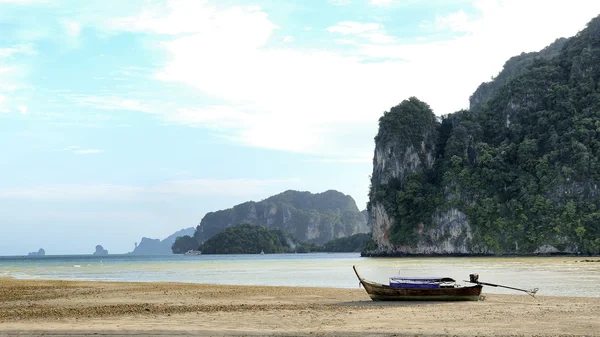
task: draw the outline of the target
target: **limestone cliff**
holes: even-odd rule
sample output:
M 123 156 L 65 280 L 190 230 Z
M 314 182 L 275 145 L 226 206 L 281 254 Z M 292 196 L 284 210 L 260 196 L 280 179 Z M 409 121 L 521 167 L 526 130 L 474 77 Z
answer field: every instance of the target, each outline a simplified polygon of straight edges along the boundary
M 36 252 L 32 252 L 28 253 L 28 256 L 45 256 L 45 250 L 42 248 L 41 248 Z
M 428 105 L 412 97 L 385 113 L 379 122 L 379 130 L 376 140 L 371 183 L 369 210 L 373 238 L 381 250 L 404 254 L 441 254 L 468 253 L 470 249 L 470 240 L 472 236 L 468 222 L 464 214 L 455 209 L 427 211 L 428 207 L 427 203 L 433 203 L 433 200 L 421 200 L 428 187 L 426 181 L 433 174 L 436 155 L 436 146 L 439 123 Z M 398 204 L 399 199 L 407 202 L 409 207 L 421 208 L 424 212 L 417 214 L 407 214 L 408 209 L 399 209 Z
M 279 229 L 294 236 L 297 240 L 322 244 L 336 238 L 346 237 L 358 233 L 365 233 L 369 231 L 365 217 L 359 211 L 353 198 L 333 190 L 315 194 L 289 190 L 258 202 L 250 201 L 235 206 L 229 209 L 207 213 L 197 227 L 194 236 L 200 244 L 229 227 L 243 223 L 262 225 L 268 228 Z
M 567 39 L 565 38 L 558 38 L 555 42 L 538 52 L 521 53 L 520 55 L 510 58 L 504 65 L 502 70 L 492 81 L 483 83 L 476 90 L 469 99 L 471 111 L 479 109 L 496 94 L 501 86 L 505 84 L 510 80 L 526 71 L 528 66 L 532 64 L 536 58 L 550 59 L 556 56 L 562 49 Z
M 376 138 L 368 210 L 373 239 L 378 248 L 366 254 L 507 254 L 516 255 L 539 254 L 600 254 L 600 107 L 600 16 L 574 37 L 559 40 L 539 53 L 522 54 L 506 63 L 505 69 L 494 81 L 482 84 L 471 98 L 471 109 L 459 111 L 436 119 L 428 105 L 413 97 L 404 101 L 381 117 Z
M 103 245 L 97 245 L 95 248 L 95 253 L 94 251 L 93 255 L 108 255 L 108 250 L 105 249 L 101 246 Z
M 140 255 L 159 255 L 172 254 L 171 247 L 175 241 L 177 237 L 188 235 L 190 236 L 194 233 L 195 227 L 188 227 L 190 228 L 183 229 L 176 232 L 166 238 L 162 240 L 158 239 L 154 239 L 143 237 L 138 246 L 137 242 L 134 250 L 129 254 Z

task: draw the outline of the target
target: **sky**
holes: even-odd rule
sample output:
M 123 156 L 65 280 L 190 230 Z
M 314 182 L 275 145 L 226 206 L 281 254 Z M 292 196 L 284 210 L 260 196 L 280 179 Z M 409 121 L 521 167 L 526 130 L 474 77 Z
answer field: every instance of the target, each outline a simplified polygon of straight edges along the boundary
M 43 247 L 48 254 L 91 254 L 99 243 L 111 253 L 128 253 L 142 237 L 163 238 L 180 229 L 197 225 L 205 214 L 251 200 L 258 201 L 289 189 L 318 193 L 331 189 L 353 196 L 362 211 L 366 206 L 378 118 L 387 110 L 413 95 L 429 104 L 438 116 L 468 107 L 468 99 L 479 84 L 498 74 L 507 59 L 519 53 L 539 50 L 560 37 L 573 36 L 600 12 L 600 0 L 545 1 L 391 0 L 222 0 L 218 1 L 98 0 L 0 0 L 0 255 L 24 255 Z

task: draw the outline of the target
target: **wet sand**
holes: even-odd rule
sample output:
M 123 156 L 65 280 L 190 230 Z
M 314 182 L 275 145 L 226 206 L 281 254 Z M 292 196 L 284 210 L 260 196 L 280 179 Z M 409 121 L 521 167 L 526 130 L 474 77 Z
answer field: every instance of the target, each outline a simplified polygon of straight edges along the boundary
M 463 336 L 555 336 L 559 335 L 600 336 L 600 298 L 554 297 L 519 295 L 486 295 L 484 286 L 485 300 L 476 302 L 372 302 L 363 288 L 350 289 L 211 285 L 167 283 L 142 283 L 39 281 L 0 279 L 0 335 L 89 336 L 93 335 L 182 336 L 426 336 L 442 335 Z

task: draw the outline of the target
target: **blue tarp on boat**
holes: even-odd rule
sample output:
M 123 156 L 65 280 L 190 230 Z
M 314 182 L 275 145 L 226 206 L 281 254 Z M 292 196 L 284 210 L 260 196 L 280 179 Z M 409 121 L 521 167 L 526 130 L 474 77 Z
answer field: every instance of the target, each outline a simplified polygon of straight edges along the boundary
M 394 282 L 390 282 L 390 287 L 395 288 L 408 288 L 415 289 L 413 288 L 419 289 L 440 288 L 440 283 L 406 283 Z
M 389 279 L 392 281 L 406 281 L 412 283 L 432 283 L 451 282 L 455 282 L 455 280 L 451 278 L 447 277 L 412 277 L 398 276 L 394 276 Z

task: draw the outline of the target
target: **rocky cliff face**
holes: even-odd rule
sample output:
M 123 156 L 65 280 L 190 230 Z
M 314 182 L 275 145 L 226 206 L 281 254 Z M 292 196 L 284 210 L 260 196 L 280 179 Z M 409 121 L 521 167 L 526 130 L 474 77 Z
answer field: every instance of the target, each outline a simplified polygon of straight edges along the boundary
M 42 248 L 41 248 L 36 252 L 32 252 L 28 253 L 28 256 L 45 256 L 45 250 Z
M 108 250 L 105 249 L 101 246 L 103 245 L 97 245 L 95 248 L 95 253 L 94 251 L 93 255 L 108 255 Z
M 143 237 L 139 244 L 136 243 L 134 250 L 129 254 L 142 255 L 159 255 L 172 254 L 171 247 L 175 241 L 176 237 L 188 235 L 190 236 L 194 233 L 195 227 L 190 227 L 185 229 L 180 230 L 174 233 L 168 237 L 162 240 L 158 239 L 154 239 Z
M 497 93 L 500 87 L 505 84 L 511 79 L 523 73 L 533 62 L 537 58 L 551 59 L 551 58 L 556 56 L 562 49 L 567 39 L 565 38 L 558 38 L 555 42 L 538 52 L 523 53 L 517 56 L 510 58 L 504 65 L 502 70 L 492 81 L 483 83 L 476 90 L 469 99 L 471 110 L 478 110 Z
M 437 129 L 439 124 L 429 106 L 415 98 L 410 98 L 384 114 L 380 121 L 374 154 L 369 207 L 369 223 L 372 228 L 372 235 L 380 250 L 404 254 L 443 254 L 466 253 L 470 250 L 470 240 L 472 236 L 466 216 L 455 208 L 444 212 L 438 211 L 429 214 L 422 214 L 411 221 L 402 223 L 406 212 L 398 211 L 396 201 L 398 197 L 407 197 L 402 191 L 411 188 L 421 189 L 415 185 L 424 177 L 433 172 L 436 154 Z M 400 232 L 397 227 L 403 227 Z
M 358 233 L 365 233 L 369 231 L 365 217 L 358 210 L 353 198 L 336 191 L 331 190 L 322 193 L 314 194 L 307 192 L 287 191 L 259 202 L 251 201 L 237 205 L 232 208 L 206 214 L 194 234 L 194 238 L 202 243 L 227 228 L 242 223 L 262 225 L 268 228 L 278 228 L 294 236 L 299 240 L 322 244 L 336 238 L 346 237 Z
M 380 121 L 375 147 L 368 210 L 372 236 L 379 249 L 366 254 L 554 254 L 559 253 L 600 254 L 600 195 L 598 188 L 600 177 L 600 26 L 600 16 L 590 22 L 585 29 L 572 38 L 559 40 L 540 52 L 520 55 L 508 61 L 503 71 L 494 81 L 482 84 L 471 98 L 471 109 L 459 111 L 437 120 L 427 105 L 415 98 L 404 101 L 384 114 Z

